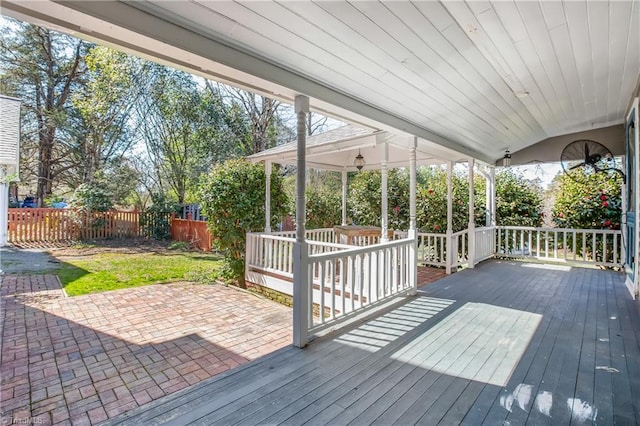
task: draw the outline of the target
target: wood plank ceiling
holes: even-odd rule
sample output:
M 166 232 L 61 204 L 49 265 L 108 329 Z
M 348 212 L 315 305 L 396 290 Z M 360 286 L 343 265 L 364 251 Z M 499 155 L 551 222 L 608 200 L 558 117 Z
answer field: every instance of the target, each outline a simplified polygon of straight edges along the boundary
M 184 1 L 138 1 L 127 3 L 139 10 L 308 78 L 336 91 L 428 130 L 487 158 L 499 159 L 506 148 L 516 151 L 549 137 L 621 123 L 640 73 L 640 1 L 466 1 L 417 1 L 363 2 L 323 1 L 241 2 L 192 0 Z

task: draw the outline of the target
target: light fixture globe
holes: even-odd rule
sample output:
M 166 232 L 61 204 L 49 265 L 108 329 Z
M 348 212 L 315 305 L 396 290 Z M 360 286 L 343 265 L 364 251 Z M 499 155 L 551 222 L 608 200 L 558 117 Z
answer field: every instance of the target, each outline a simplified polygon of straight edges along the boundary
M 509 150 L 507 149 L 503 158 L 502 163 L 503 167 L 510 167 L 511 165 L 511 155 Z
M 355 158 L 354 163 L 354 164 L 358 171 L 362 170 L 366 163 L 363 156 L 361 155 L 360 150 L 358 154 Z

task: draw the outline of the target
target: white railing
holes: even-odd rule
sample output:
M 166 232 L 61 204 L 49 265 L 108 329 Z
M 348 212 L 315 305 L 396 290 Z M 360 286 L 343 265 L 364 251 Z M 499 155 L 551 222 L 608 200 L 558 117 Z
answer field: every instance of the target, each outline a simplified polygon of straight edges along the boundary
M 417 260 L 419 264 L 440 267 L 446 266 L 446 234 L 430 233 L 419 233 L 417 235 Z
M 479 228 L 475 228 L 474 251 L 474 263 L 476 264 L 494 256 L 495 254 L 496 241 L 495 232 L 495 227 L 483 227 Z
M 313 254 L 309 256 L 308 274 L 312 287 L 313 296 L 310 300 L 308 324 L 308 332 L 313 333 L 332 325 L 352 314 L 389 299 L 409 292 L 413 289 L 412 276 L 412 258 L 414 239 L 403 239 L 370 246 L 353 248 L 320 254 Z
M 334 228 L 323 228 L 321 229 L 306 230 L 306 235 L 305 233 L 306 238 L 309 242 L 313 241 L 315 242 L 332 243 L 336 242 Z
M 469 255 L 468 238 L 468 230 L 464 230 L 451 234 L 451 267 L 454 268 L 467 264 Z
M 293 248 L 295 241 L 295 234 L 293 237 L 278 235 L 281 233 L 247 233 L 246 246 L 246 256 L 245 263 L 247 272 L 252 270 L 263 271 L 289 278 L 293 277 Z M 319 254 L 354 248 L 352 246 L 327 242 L 307 240 L 309 254 Z M 328 238 L 328 232 L 322 232 L 314 235 L 323 238 Z M 284 235 L 291 235 L 291 231 L 287 231 Z
M 284 277 L 293 278 L 293 247 L 295 242 L 295 238 L 263 233 L 247 233 L 246 240 L 245 276 L 247 277 L 247 273 L 252 270 L 258 270 L 284 276 Z
M 548 228 L 505 226 L 497 227 L 497 242 L 496 255 L 504 257 L 523 258 L 534 258 L 542 260 L 595 264 L 605 266 L 621 266 L 623 261 L 622 256 L 622 239 L 621 230 Z
M 440 233 L 429 233 L 417 232 L 417 263 L 421 265 L 425 265 L 438 267 L 442 267 L 446 266 L 446 234 Z M 407 231 L 399 231 L 395 230 L 393 238 L 395 240 L 407 238 L 408 234 Z

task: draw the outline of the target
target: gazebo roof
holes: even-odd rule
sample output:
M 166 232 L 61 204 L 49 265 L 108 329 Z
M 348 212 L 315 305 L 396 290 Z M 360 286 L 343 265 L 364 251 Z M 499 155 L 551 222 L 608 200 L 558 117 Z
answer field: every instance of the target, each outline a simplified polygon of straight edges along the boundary
M 366 129 L 352 125 L 346 125 L 339 128 L 307 137 L 306 161 L 307 167 L 341 171 L 355 171 L 354 160 L 359 153 L 364 157 L 365 163 L 364 170 L 379 169 L 383 162 L 385 141 L 388 145 L 388 167 L 401 167 L 408 166 L 409 160 L 409 151 L 412 141 L 411 137 L 394 134 L 386 131 Z M 455 161 L 466 160 L 465 156 L 419 138 L 416 153 L 416 161 L 417 165 L 440 164 L 450 160 Z M 247 158 L 252 162 L 268 161 L 285 165 L 296 165 L 297 145 L 295 140 L 252 155 Z

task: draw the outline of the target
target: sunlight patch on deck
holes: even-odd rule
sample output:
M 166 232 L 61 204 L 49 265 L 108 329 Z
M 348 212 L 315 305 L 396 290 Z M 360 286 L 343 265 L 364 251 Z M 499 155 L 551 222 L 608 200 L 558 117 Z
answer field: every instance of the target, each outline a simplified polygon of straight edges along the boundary
M 467 303 L 434 326 L 428 330 L 409 344 L 392 355 L 393 359 L 445 374 L 499 386 L 505 386 L 532 338 L 542 318 L 542 315 L 480 303 Z
M 337 342 L 370 352 L 375 352 L 404 335 L 454 303 L 454 300 L 425 297 L 419 297 L 383 315 L 367 322 L 355 329 L 335 339 Z
M 572 267 L 567 265 L 546 264 L 530 263 L 524 263 L 520 266 L 527 268 L 542 269 L 547 270 L 558 271 L 562 271 L 567 272 L 571 271 Z

